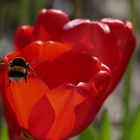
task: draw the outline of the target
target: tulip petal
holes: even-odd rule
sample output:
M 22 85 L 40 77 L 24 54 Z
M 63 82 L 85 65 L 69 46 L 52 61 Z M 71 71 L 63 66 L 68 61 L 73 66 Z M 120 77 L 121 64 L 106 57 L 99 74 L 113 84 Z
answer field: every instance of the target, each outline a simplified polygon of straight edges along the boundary
M 75 120 L 75 116 L 74 111 L 75 107 L 86 99 L 83 95 L 79 93 L 75 87 L 71 85 L 62 85 L 57 88 L 50 91 L 47 95 L 48 98 L 55 112 L 55 119 L 53 124 L 49 132 L 46 136 L 46 139 L 62 139 L 66 138 L 66 137 L 72 130 L 74 126 Z
M 29 119 L 28 122 L 29 126 L 29 130 L 32 136 L 34 136 L 34 138 L 39 139 L 44 139 L 46 135 L 50 129 L 55 118 L 54 110 L 53 109 L 47 98 L 47 96 L 43 96 L 33 107 L 30 113 Z
M 28 83 L 25 82 L 25 80 L 19 81 L 20 82 L 11 81 L 10 85 L 9 82 L 9 78 L 6 72 L 5 74 L 5 80 L 4 84 L 5 88 L 5 95 L 8 100 L 9 103 L 15 115 L 20 126 L 26 129 L 28 128 L 28 118 L 31 110 L 35 103 L 41 98 L 45 95 L 48 90 L 47 86 L 43 83 L 43 81 L 36 76 L 29 75 L 28 79 Z
M 51 41 L 49 41 L 45 43 L 40 41 L 35 41 L 37 42 L 34 42 L 29 45 L 23 49 L 21 50 L 19 55 L 25 58 L 28 62 L 32 64 L 36 64 L 36 65 L 42 61 L 47 60 L 49 61 L 54 59 L 56 58 L 60 55 L 66 52 L 71 50 L 72 49 L 68 46 L 62 43 L 55 42 Z
M 68 18 L 66 14 L 61 11 L 57 10 L 50 9 L 50 10 L 43 9 L 40 13 L 39 15 L 35 26 L 34 35 L 37 39 L 39 39 L 43 41 L 47 41 L 49 38 L 49 36 L 52 37 L 50 36 L 57 33 L 58 35 L 60 31 L 61 33 L 62 27 L 63 27 L 65 23 L 67 23 L 69 19 Z M 60 35 L 56 36 L 59 37 L 59 36 Z
M 123 57 L 124 55 L 124 52 L 128 51 L 128 53 L 125 53 L 125 55 L 129 55 L 127 57 L 129 58 L 131 54 L 132 54 L 135 47 L 135 39 L 132 33 L 133 28 L 131 23 L 128 21 L 125 23 L 119 20 L 112 19 L 108 18 L 105 18 L 101 20 L 103 22 L 107 24 L 108 24 L 109 28 L 110 26 L 111 31 L 115 37 L 117 41 L 117 43 L 119 47 L 118 47 L 119 49 L 120 57 Z M 131 44 L 127 46 L 126 47 L 126 43 Z M 121 58 L 122 59 L 126 61 L 126 60 L 129 61 L 129 60 Z
M 18 134 L 19 136 L 20 134 L 21 126 L 19 124 L 16 118 L 16 114 L 15 116 L 13 109 L 12 111 L 11 105 L 6 97 L 7 96 L 5 96 L 2 94 L 2 105 L 4 109 L 3 111 L 4 113 L 5 118 L 9 128 L 13 129 L 14 133 Z M 5 94 L 4 90 L 2 93 L 4 93 Z
M 99 22 L 92 22 L 88 20 L 80 19 L 76 20 L 74 20 L 69 22 L 64 26 L 62 35 L 62 39 L 65 43 L 72 44 L 73 44 L 73 49 L 75 49 L 78 51 L 83 51 L 93 56 L 97 57 L 105 64 L 111 69 L 115 67 L 118 63 L 119 59 L 118 52 L 118 48 L 116 40 L 112 35 L 110 29 L 107 24 Z
M 111 93 L 114 88 L 121 78 L 127 66 L 135 47 L 135 39 L 132 33 L 132 26 L 130 22 L 127 22 L 125 23 L 119 20 L 118 20 L 107 18 L 103 19 L 102 22 L 107 23 L 110 28 L 112 33 L 116 39 L 117 41 L 119 52 L 119 58 L 120 60 L 117 66 L 112 69 L 112 81 L 109 87 L 109 89 L 107 89 L 107 93 Z
M 75 108 L 76 119 L 73 131 L 70 135 L 73 136 L 79 133 L 87 127 L 92 121 L 99 110 L 102 104 L 103 104 L 103 99 L 101 102 L 100 99 L 103 95 L 104 97 L 104 92 L 108 86 L 110 82 L 111 76 L 109 72 L 107 71 L 102 71 L 102 70 L 96 74 L 88 83 L 83 83 L 78 86 L 78 88 L 81 92 L 86 93 L 85 96 L 89 97 L 83 102 Z
M 88 82 L 93 75 L 97 72 L 99 71 L 100 66 L 100 62 L 94 58 L 93 58 L 88 55 L 84 53 L 70 51 L 68 52 L 63 54 L 58 57 L 52 61 L 45 61 L 39 64 L 35 69 L 36 73 L 51 89 L 56 87 L 64 83 L 70 83 L 76 85 L 80 82 Z
M 56 116 L 53 124 L 46 138 L 49 139 L 55 139 L 57 138 L 62 139 L 67 137 L 65 136 L 71 135 L 71 136 L 76 134 L 83 130 L 93 119 L 95 115 L 99 109 L 98 108 L 98 98 L 103 95 L 103 93 L 108 85 L 109 85 L 110 78 L 110 74 L 106 71 L 100 71 L 87 83 L 79 84 L 79 85 L 75 87 L 72 85 L 65 84 L 65 85 L 60 86 L 57 88 L 48 92 L 47 96 L 51 104 L 55 111 Z M 102 82 L 98 79 L 101 79 L 105 82 Z M 97 106 L 97 109 L 94 107 Z
M 31 26 L 22 26 L 18 28 L 15 35 L 15 41 L 14 39 L 15 43 L 15 48 L 16 50 L 20 50 L 29 44 L 33 41 L 33 27 Z

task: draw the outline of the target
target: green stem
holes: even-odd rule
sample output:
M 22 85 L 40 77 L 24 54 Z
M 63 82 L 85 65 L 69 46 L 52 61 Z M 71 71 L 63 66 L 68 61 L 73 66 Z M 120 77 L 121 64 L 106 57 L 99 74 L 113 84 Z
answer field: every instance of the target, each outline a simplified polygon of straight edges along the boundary
M 133 70 L 135 60 L 135 56 L 132 57 L 134 58 L 132 58 L 130 63 L 125 74 L 124 81 L 124 86 L 123 101 L 123 106 L 124 110 L 123 125 L 124 129 L 126 129 L 128 121 L 129 121 L 130 115 L 130 101 L 132 90 L 131 82 Z
M 35 17 L 41 9 L 44 8 L 44 0 L 35 0 Z
M 30 6 L 30 1 L 28 0 L 20 0 L 20 8 L 19 21 L 20 26 L 21 25 L 25 24 L 29 24 L 29 20 L 30 22 L 29 18 L 30 16 L 29 15 L 30 11 L 29 13 L 31 7 Z
M 136 6 L 137 8 L 136 3 L 137 0 L 129 0 L 129 18 L 131 22 L 132 22 L 135 29 L 136 29 L 137 23 L 137 16 L 138 18 L 137 14 L 137 10 Z
M 76 18 L 80 18 L 81 10 L 81 0 L 74 0 L 73 5 L 73 17 Z

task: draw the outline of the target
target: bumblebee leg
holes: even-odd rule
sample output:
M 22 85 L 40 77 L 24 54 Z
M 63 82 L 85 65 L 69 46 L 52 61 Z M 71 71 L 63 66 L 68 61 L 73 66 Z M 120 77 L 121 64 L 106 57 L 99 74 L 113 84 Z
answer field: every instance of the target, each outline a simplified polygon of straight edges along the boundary
M 28 67 L 31 71 L 34 76 L 36 76 L 35 72 L 31 66 L 29 64 Z
M 29 78 L 25 77 L 25 81 L 28 86 L 28 79 Z
M 11 82 L 10 78 L 9 77 L 9 86 Z

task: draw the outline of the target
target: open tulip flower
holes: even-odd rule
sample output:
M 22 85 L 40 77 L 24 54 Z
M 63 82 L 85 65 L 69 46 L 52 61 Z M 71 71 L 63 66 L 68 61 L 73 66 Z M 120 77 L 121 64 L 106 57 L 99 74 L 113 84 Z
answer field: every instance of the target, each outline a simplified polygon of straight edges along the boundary
M 9 128 L 11 136 L 17 135 L 22 138 L 16 138 L 19 140 L 25 139 L 30 140 L 65 140 L 80 133 L 83 130 L 91 123 L 107 96 L 110 94 L 117 84 L 122 76 L 126 68 L 135 47 L 135 39 L 132 33 L 132 26 L 130 22 L 124 22 L 119 20 L 107 18 L 97 21 L 92 21 L 84 19 L 78 19 L 70 21 L 65 13 L 57 10 L 49 10 L 43 9 L 38 16 L 37 21 L 34 27 L 30 26 L 22 26 L 18 28 L 15 37 L 15 51 L 5 56 L 2 61 L 5 65 L 1 65 L 2 81 L 2 98 L 5 117 Z M 10 78 L 8 74 L 11 62 L 18 57 L 23 58 L 29 65 L 31 69 L 27 68 L 27 75 L 28 73 L 27 82 L 25 79 L 16 81 L 17 76 L 9 82 Z

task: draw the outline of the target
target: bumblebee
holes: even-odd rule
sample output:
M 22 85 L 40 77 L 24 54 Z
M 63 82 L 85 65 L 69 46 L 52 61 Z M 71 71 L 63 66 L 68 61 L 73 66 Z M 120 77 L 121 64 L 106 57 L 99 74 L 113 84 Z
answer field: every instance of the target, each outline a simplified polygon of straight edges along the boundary
M 11 80 L 13 80 L 17 82 L 22 80 L 23 78 L 25 81 L 27 85 L 28 81 L 27 83 L 28 75 L 28 70 L 31 70 L 34 75 L 35 75 L 34 71 L 33 70 L 29 64 L 24 58 L 20 57 L 15 57 L 9 64 L 8 72 L 9 80 L 9 85 L 11 82 Z

